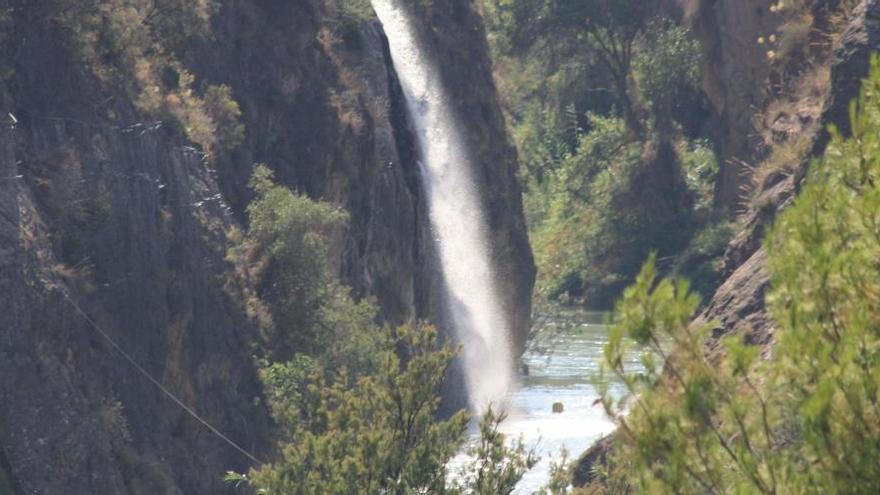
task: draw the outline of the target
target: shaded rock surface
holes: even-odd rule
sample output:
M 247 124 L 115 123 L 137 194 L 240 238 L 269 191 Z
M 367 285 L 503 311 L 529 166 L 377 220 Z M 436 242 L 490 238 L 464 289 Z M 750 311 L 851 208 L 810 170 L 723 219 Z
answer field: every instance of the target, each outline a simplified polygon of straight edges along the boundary
M 242 110 L 247 135 L 242 146 L 209 162 L 166 123 L 146 121 L 125 96 L 102 86 L 78 60 L 60 30 L 50 22 L 31 17 L 28 2 L 15 0 L 4 56 L 16 67 L 10 83 L 12 109 L 18 123 L 0 128 L 0 467 L 18 494 L 158 493 L 167 494 L 232 492 L 221 480 L 225 470 L 246 470 L 251 462 L 193 420 L 143 377 L 78 313 L 80 308 L 151 375 L 241 446 L 263 459 L 272 458 L 272 426 L 264 406 L 252 356 L 257 329 L 246 316 L 242 293 L 247 287 L 226 258 L 229 228 L 242 226 L 250 193 L 245 185 L 255 162 L 268 163 L 282 183 L 305 194 L 342 204 L 351 214 L 351 225 L 332 253 L 340 274 L 360 295 L 376 297 L 384 320 L 394 322 L 437 316 L 442 300 L 411 136 L 380 25 L 368 20 L 343 33 L 328 18 L 334 3 L 315 0 L 246 0 L 223 2 L 213 21 L 213 38 L 187 46 L 182 59 L 200 81 L 229 85 Z M 479 164 L 506 303 L 522 336 L 527 326 L 534 273 L 515 176 L 516 156 L 508 142 L 495 98 L 482 24 L 468 1 L 435 2 L 419 23 L 444 61 L 448 82 Z
M 607 457 L 613 446 L 614 439 L 612 434 L 601 439 L 594 443 L 578 460 L 572 468 L 572 484 L 576 487 L 581 487 L 589 485 L 595 482 L 601 482 L 600 476 L 594 471 L 594 467 L 604 465 L 607 461 Z

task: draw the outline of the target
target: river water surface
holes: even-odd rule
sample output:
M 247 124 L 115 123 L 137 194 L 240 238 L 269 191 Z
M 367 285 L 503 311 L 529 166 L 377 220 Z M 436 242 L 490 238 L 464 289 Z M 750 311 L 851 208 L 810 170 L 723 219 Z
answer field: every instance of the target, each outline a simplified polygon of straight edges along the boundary
M 613 423 L 607 418 L 601 405 L 596 403 L 598 396 L 590 378 L 597 372 L 607 338 L 607 331 L 602 313 L 587 312 L 566 315 L 562 325 L 554 325 L 540 333 L 523 357 L 523 363 L 528 369 L 528 374 L 522 373 L 519 378 L 520 386 L 509 398 L 507 419 L 500 427 L 511 441 L 521 436 L 527 447 L 533 448 L 542 460 L 525 475 L 514 493 L 520 495 L 534 494 L 549 481 L 550 463 L 558 458 L 563 448 L 567 449 L 570 460 L 576 459 L 597 440 L 614 429 Z M 558 414 L 552 413 L 553 402 L 563 402 L 564 412 Z M 611 392 L 618 395 L 621 391 L 620 386 L 612 385 Z M 460 456 L 458 462 L 466 462 L 466 457 Z M 633 356 L 631 365 L 638 357 Z M 474 439 L 479 434 L 473 431 Z

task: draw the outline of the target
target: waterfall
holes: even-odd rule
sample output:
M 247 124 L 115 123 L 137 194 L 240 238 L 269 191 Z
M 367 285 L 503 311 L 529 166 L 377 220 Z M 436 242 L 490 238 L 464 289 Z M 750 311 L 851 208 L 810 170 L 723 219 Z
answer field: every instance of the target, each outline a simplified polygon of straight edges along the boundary
M 447 293 L 448 313 L 462 348 L 462 360 L 471 406 L 478 414 L 491 405 L 502 408 L 513 383 L 513 359 L 507 319 L 494 287 L 492 255 L 478 188 L 473 177 L 472 164 L 437 71 L 432 59 L 419 45 L 418 38 L 404 11 L 397 3 L 409 0 L 372 0 L 372 5 L 382 24 L 388 40 L 394 67 L 400 82 L 417 142 L 420 171 L 428 202 L 433 237 L 436 243 Z

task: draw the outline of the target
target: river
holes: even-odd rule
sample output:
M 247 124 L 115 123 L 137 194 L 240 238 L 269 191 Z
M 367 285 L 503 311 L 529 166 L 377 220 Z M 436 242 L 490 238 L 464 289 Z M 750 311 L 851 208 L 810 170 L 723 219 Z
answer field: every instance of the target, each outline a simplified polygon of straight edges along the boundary
M 520 373 L 519 386 L 510 396 L 508 418 L 500 427 L 510 441 L 521 437 L 528 448 L 534 448 L 541 459 L 537 465 L 523 477 L 514 494 L 529 495 L 536 492 L 549 481 L 551 463 L 559 457 L 563 448 L 567 449 L 570 461 L 576 459 L 597 440 L 614 429 L 613 423 L 607 418 L 601 405 L 596 403 L 598 395 L 590 379 L 598 370 L 607 336 L 604 314 L 595 312 L 566 313 L 563 325 L 544 325 L 551 327 L 540 333 L 522 358 L 522 362 L 528 369 L 528 374 Z M 563 413 L 553 413 L 553 402 L 562 402 L 564 409 Z M 611 392 L 616 395 L 622 392 L 620 385 L 612 385 Z M 456 464 L 466 462 L 466 456 L 458 456 Z M 634 365 L 639 356 L 632 356 L 629 364 Z M 473 428 L 472 434 L 475 439 L 478 432 Z

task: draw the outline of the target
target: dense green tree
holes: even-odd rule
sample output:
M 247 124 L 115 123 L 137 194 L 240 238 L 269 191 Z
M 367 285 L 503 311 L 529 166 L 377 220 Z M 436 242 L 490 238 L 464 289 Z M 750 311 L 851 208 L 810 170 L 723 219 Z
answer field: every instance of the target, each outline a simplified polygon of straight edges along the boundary
M 283 426 L 287 428 L 290 440 L 282 445 L 282 459 L 252 472 L 248 479 L 255 488 L 266 492 L 290 494 L 441 493 L 446 483 L 446 462 L 463 443 L 468 417 L 463 411 L 447 420 L 436 420 L 439 404 L 438 390 L 453 354 L 449 347 L 436 348 L 436 333 L 429 327 L 403 328 L 396 332 L 394 345 L 382 351 L 376 373 L 357 378 L 353 387 L 348 372 L 342 371 L 327 379 L 321 369 L 311 373 L 302 389 L 305 393 L 295 401 L 286 398 L 275 407 L 285 411 L 280 417 L 288 419 Z M 302 379 L 295 375 L 275 379 L 275 383 Z M 403 349 L 407 358 L 399 358 L 395 348 Z
M 631 70 L 636 42 L 653 14 L 651 5 L 638 0 L 551 0 L 549 17 L 558 20 L 566 30 L 573 29 L 581 32 L 577 38 L 588 43 L 612 79 L 618 98 L 623 118 L 630 130 L 638 134 L 643 131 L 642 118 L 637 107 L 638 103 L 631 93 Z
M 690 102 L 690 94 L 699 92 L 699 61 L 701 56 L 699 43 L 692 37 L 688 29 L 678 26 L 663 18 L 655 18 L 648 25 L 643 34 L 642 46 L 634 58 L 632 71 L 640 97 L 652 117 L 656 132 L 662 137 L 668 136 L 674 132 L 674 117 L 677 113 L 675 106 L 680 102 Z
M 384 493 L 395 494 L 503 495 L 511 492 L 524 473 L 537 459 L 520 442 L 509 446 L 497 427 L 504 418 L 489 411 L 481 423 L 482 438 L 470 449 L 473 458 L 458 479 L 450 478 L 447 466 L 451 458 L 460 451 L 467 437 L 468 413 L 462 411 L 446 419 L 438 419 L 440 402 L 439 389 L 454 353 L 450 346 L 438 345 L 436 330 L 423 325 L 415 327 L 401 327 L 391 334 L 379 354 L 376 370 L 354 378 L 343 368 L 329 372 L 301 355 L 288 362 L 267 367 L 264 372 L 267 395 L 275 417 L 284 430 L 285 438 L 280 447 L 281 455 L 277 461 L 252 470 L 248 475 L 230 473 L 228 480 L 235 483 L 248 483 L 260 493 L 293 495 L 360 494 Z
M 637 0 L 545 0 L 541 2 L 522 0 L 491 0 L 491 12 L 497 13 L 499 26 L 506 28 L 508 45 L 513 51 L 521 52 L 545 42 L 559 47 L 569 45 L 579 46 L 577 52 L 599 65 L 610 78 L 614 88 L 623 118 L 630 130 L 640 134 L 644 126 L 638 108 L 638 101 L 632 93 L 632 76 L 631 69 L 639 37 L 655 14 L 653 7 Z

